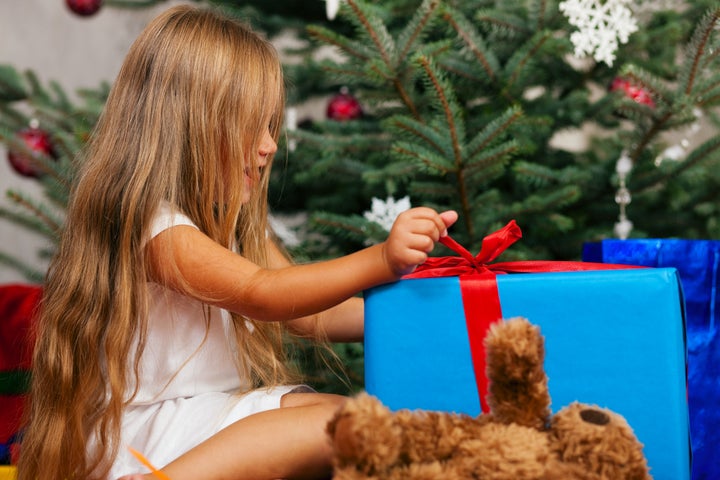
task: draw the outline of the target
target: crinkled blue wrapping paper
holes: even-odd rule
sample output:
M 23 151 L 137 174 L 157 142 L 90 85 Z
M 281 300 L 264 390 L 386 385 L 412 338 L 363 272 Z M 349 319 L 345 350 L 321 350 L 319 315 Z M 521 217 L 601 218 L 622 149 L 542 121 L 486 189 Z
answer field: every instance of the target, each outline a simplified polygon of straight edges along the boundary
M 718 289 L 720 281 L 720 241 L 669 239 L 632 239 L 628 240 L 606 240 L 584 244 L 583 260 L 588 261 L 659 267 L 675 267 L 679 273 L 686 303 L 686 327 L 688 354 L 688 394 L 693 461 L 692 480 L 720 480 L 720 339 L 718 335 Z

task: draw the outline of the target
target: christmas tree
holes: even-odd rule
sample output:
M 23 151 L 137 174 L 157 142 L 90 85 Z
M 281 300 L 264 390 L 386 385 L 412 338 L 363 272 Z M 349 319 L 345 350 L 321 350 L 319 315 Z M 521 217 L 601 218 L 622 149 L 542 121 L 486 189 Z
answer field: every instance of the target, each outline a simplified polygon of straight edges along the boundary
M 717 68 L 718 8 L 708 1 L 659 10 L 656 2 L 609 1 L 523 2 L 343 2 L 337 28 L 310 27 L 309 32 L 318 43 L 335 45 L 343 57 L 319 62 L 326 72 L 323 85 L 347 89 L 361 102 L 364 114 L 350 121 L 314 122 L 291 133 L 295 148 L 289 155 L 288 168 L 298 195 L 280 199 L 280 207 L 303 206 L 340 252 L 355 248 L 386 234 L 376 218 L 386 213 L 380 201 L 375 212 L 367 212 L 373 199 L 409 198 L 411 204 L 457 209 L 461 218 L 450 234 L 476 252 L 484 234 L 515 218 L 525 233 L 522 243 L 506 255 L 522 258 L 570 259 L 579 257 L 582 242 L 612 235 L 703 238 L 718 236 L 718 212 L 713 193 L 717 184 L 718 138 L 692 138 L 701 120 L 717 128 L 718 78 Z M 588 144 L 581 149 L 562 141 L 563 133 L 584 130 Z M 303 78 L 305 66 L 289 70 L 290 81 Z

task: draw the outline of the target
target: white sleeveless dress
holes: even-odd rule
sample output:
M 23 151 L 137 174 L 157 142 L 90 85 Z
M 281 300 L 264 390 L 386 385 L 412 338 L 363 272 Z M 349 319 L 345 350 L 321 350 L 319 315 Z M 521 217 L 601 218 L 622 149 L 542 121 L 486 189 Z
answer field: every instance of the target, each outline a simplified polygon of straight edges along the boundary
M 206 324 L 203 304 L 153 283 L 149 283 L 151 303 L 149 312 L 147 341 L 140 363 L 139 384 L 137 394 L 123 416 L 119 454 L 112 467 L 109 480 L 131 473 L 143 473 L 148 472 L 130 452 L 128 447 L 138 450 L 158 468 L 163 466 L 227 426 L 251 414 L 280 407 L 280 398 L 298 386 L 286 386 L 250 391 L 247 379 L 239 378 L 234 360 L 230 315 L 226 310 L 210 307 L 209 329 Z M 178 212 L 168 204 L 162 204 L 151 227 L 150 238 L 173 226 L 188 225 L 197 228 L 188 217 Z

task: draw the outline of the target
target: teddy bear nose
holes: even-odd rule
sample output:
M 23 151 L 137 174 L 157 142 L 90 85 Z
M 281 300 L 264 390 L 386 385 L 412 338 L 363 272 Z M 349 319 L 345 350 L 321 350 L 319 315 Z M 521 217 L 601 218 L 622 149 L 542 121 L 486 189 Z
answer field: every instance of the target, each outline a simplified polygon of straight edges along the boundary
M 608 415 L 601 411 L 594 409 L 585 409 L 580 412 L 580 416 L 585 422 L 597 425 L 605 425 L 609 423 L 610 419 Z

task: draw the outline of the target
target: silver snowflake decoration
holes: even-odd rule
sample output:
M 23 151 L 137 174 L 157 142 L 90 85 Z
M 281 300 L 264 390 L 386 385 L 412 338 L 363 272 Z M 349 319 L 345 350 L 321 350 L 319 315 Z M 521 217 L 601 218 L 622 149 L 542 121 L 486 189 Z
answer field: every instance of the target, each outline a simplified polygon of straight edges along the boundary
M 568 19 L 569 23 L 579 30 L 572 33 L 570 38 L 575 48 L 575 55 L 582 58 L 591 54 L 597 62 L 604 62 L 611 67 L 615 59 L 615 53 L 620 43 L 626 43 L 630 35 L 638 29 L 637 22 L 628 6 L 631 0 L 567 0 L 559 3 L 559 8 Z
M 373 197 L 372 200 L 371 211 L 364 212 L 364 217 L 368 220 L 376 223 L 389 232 L 391 229 L 395 220 L 399 214 L 411 208 L 410 198 L 407 196 L 396 201 L 393 197 L 388 197 L 386 201 Z

